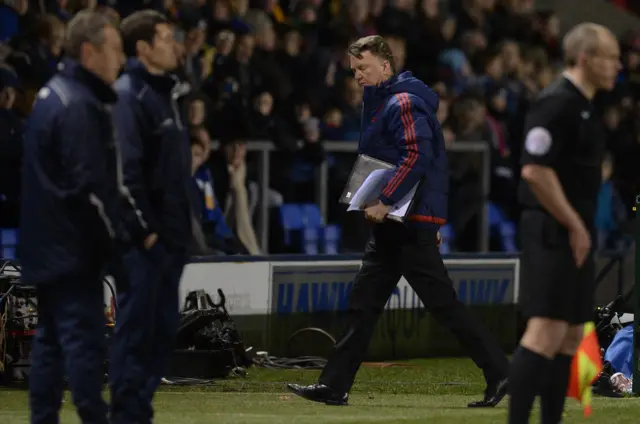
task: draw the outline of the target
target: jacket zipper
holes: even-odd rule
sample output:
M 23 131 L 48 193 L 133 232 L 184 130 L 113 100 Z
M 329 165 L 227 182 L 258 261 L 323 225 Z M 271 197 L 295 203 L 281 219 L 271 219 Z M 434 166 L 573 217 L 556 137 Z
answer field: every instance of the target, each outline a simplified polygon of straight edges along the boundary
M 117 132 L 116 126 L 114 120 L 111 106 L 105 105 L 105 111 L 108 116 L 112 132 L 112 140 L 114 147 L 116 159 L 116 166 L 117 182 L 120 193 L 124 185 L 123 165 L 122 163 L 121 152 L 119 144 L 119 138 Z
M 136 215 L 139 224 L 144 230 L 148 230 L 148 225 L 141 212 L 137 207 L 135 200 L 130 191 L 124 182 L 124 178 L 122 156 L 117 129 L 117 127 L 114 120 L 111 106 L 104 106 L 111 125 L 113 141 L 116 159 L 116 169 L 118 189 L 119 193 L 123 196 Z
M 172 93 L 171 96 L 171 104 L 172 110 L 176 124 L 179 130 L 181 131 L 185 128 L 184 127 L 181 120 L 179 109 L 177 102 L 178 96 L 179 98 L 179 93 Z

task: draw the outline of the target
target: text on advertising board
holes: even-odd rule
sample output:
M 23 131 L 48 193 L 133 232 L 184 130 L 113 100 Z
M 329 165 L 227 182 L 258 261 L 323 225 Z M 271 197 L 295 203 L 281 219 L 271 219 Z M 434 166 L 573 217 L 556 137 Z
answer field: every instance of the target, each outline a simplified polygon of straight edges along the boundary
M 327 311 L 343 311 L 347 309 L 349 296 L 354 277 L 359 267 L 358 263 L 333 264 L 310 263 L 306 264 L 272 266 L 272 311 L 279 314 L 304 313 Z M 449 273 L 460 300 L 468 304 L 514 304 L 515 263 L 507 262 L 499 264 L 479 265 L 475 263 L 447 263 Z M 408 309 L 419 308 L 423 306 L 415 292 L 404 278 L 402 277 L 387 303 L 387 309 Z

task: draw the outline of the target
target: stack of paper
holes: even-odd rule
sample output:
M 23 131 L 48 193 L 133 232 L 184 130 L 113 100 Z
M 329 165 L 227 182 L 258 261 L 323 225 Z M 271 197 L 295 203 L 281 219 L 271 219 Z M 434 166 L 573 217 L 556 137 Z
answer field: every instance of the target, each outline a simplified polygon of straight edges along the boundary
M 371 172 L 357 191 L 352 196 L 348 207 L 348 211 L 361 210 L 368 205 L 374 204 L 380 196 L 381 193 L 387 183 L 393 176 L 395 169 L 379 169 Z M 417 190 L 417 185 L 397 203 L 392 206 L 388 216 L 389 218 L 402 221 L 406 215 Z

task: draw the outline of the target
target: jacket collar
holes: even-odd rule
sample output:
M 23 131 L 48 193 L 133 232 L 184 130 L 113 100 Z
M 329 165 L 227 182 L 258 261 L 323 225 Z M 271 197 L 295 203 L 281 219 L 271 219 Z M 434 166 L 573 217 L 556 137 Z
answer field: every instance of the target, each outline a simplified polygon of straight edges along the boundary
M 395 74 L 375 87 L 375 92 L 376 96 L 385 96 L 390 94 L 390 87 L 397 83 L 400 79 L 404 80 L 413 75 L 409 72 L 405 71 L 401 72 Z
M 169 75 L 168 74 L 158 75 L 151 74 L 141 62 L 136 57 L 128 59 L 124 69 L 125 73 L 131 74 L 143 80 L 154 89 L 163 92 L 170 93 L 176 87 L 176 80 Z
M 80 63 L 75 60 L 68 58 L 64 58 L 60 64 L 60 74 L 75 80 L 79 82 L 86 87 L 103 103 L 115 103 L 117 100 L 117 95 L 111 86 L 95 74 L 80 65 Z

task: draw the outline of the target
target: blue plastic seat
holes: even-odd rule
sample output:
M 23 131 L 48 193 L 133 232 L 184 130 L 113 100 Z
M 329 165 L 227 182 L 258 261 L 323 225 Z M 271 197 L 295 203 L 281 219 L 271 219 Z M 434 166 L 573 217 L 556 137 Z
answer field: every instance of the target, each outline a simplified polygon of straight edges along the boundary
M 323 220 L 319 206 L 315 204 L 301 204 L 300 207 L 302 214 L 303 226 L 311 228 L 320 228 L 324 226 Z
M 301 209 L 298 204 L 284 204 L 280 207 L 281 221 L 284 228 L 289 229 L 301 229 L 303 226 L 303 217 Z
M 506 221 L 500 224 L 500 232 L 502 244 L 503 251 L 511 253 L 514 253 L 518 251 L 516 244 L 516 226 L 514 222 Z
M 333 255 L 339 254 L 339 249 L 341 233 L 341 228 L 337 225 L 327 225 L 324 230 L 323 253 Z
M 18 230 L 14 228 L 2 228 L 0 231 L 0 245 L 5 246 L 16 246 L 18 243 Z
M 488 204 L 489 223 L 490 229 L 500 225 L 500 224 L 506 220 L 503 213 L 498 206 L 493 203 Z
M 3 246 L 0 250 L 0 259 L 11 260 L 15 260 L 16 258 L 16 251 L 15 247 L 11 247 Z
M 449 223 L 439 228 L 440 235 L 442 241 L 440 247 L 440 253 L 445 254 L 451 253 L 451 247 L 453 240 L 454 236 L 454 232 L 452 227 Z
M 489 224 L 490 234 L 498 237 L 501 243 L 502 251 L 512 253 L 517 252 L 516 239 L 516 224 L 506 219 L 501 209 L 496 205 L 492 203 L 489 203 Z
M 280 212 L 281 224 L 284 231 L 285 245 L 292 245 L 296 237 L 296 233 L 299 233 L 303 228 L 303 217 L 301 207 L 297 204 L 283 204 L 280 208 Z
M 320 228 L 306 227 L 303 231 L 303 241 L 302 239 L 303 247 L 303 253 L 310 255 L 319 255 L 319 236 Z

